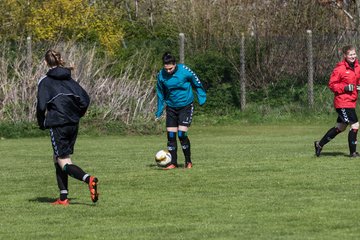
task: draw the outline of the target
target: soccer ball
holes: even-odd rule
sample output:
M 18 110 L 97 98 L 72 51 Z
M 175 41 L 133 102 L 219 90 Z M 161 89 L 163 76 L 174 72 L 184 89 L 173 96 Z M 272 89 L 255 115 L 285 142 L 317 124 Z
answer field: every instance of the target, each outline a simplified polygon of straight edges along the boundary
M 171 161 L 171 155 L 168 151 L 164 150 L 161 150 L 156 153 L 155 158 L 156 164 L 160 167 L 164 167 L 168 165 Z

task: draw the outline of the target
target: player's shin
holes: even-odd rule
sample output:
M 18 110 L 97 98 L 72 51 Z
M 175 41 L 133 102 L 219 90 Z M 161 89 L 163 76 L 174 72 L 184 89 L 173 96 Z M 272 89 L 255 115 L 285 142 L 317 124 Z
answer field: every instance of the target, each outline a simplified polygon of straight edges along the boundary
M 357 139 L 357 135 L 358 129 L 350 129 L 348 136 L 348 140 L 350 155 L 354 155 L 352 154 L 356 153 Z
M 87 183 L 89 183 L 89 181 L 90 175 L 84 172 L 81 168 L 76 165 L 72 164 L 65 164 L 63 171 L 72 177 L 81 181 L 83 181 Z
M 167 144 L 167 148 L 171 155 L 172 160 L 171 163 L 175 165 L 177 165 L 177 147 L 176 132 L 167 132 L 167 137 L 168 141 Z
M 320 141 L 319 143 L 320 147 L 322 147 L 326 144 L 333 139 L 341 132 L 339 128 L 335 127 L 332 128 L 328 130 L 328 131 L 323 137 Z
M 56 175 L 57 182 L 60 192 L 60 200 L 63 201 L 66 199 L 67 199 L 68 191 L 68 175 L 63 171 L 62 170 L 58 163 L 55 163 Z
M 187 132 L 182 131 L 178 131 L 178 134 L 179 138 L 182 148 L 185 159 L 186 164 L 187 163 L 191 162 L 191 146 L 190 141 L 187 135 Z

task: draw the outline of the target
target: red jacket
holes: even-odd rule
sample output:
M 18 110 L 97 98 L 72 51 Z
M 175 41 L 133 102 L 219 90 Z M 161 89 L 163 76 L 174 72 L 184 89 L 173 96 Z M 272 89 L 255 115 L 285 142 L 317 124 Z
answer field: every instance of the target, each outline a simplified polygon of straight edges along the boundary
M 345 59 L 338 63 L 334 69 L 331 75 L 330 80 L 328 85 L 332 92 L 334 92 L 334 108 L 355 108 L 358 95 L 358 90 L 357 92 L 356 86 L 360 84 L 360 66 L 358 60 L 356 60 L 354 65 L 354 69 L 351 68 Z M 351 92 L 345 92 L 344 87 L 350 84 L 354 84 L 354 90 Z

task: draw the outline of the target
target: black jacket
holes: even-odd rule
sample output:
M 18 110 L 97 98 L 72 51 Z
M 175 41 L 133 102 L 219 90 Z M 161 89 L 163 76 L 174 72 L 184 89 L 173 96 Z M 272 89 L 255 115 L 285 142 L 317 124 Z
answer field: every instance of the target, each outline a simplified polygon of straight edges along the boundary
M 77 124 L 82 116 L 85 114 L 90 102 L 88 94 L 76 81 L 71 78 L 71 72 L 69 69 L 61 67 L 57 67 L 49 70 L 44 78 L 40 79 L 38 83 L 37 104 L 37 109 L 36 114 L 39 127 L 42 129 L 70 124 Z

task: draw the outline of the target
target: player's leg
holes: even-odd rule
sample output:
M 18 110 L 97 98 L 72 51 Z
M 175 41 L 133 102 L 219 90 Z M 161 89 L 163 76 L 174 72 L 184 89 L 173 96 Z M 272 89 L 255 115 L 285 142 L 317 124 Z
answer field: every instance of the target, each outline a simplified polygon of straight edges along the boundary
M 177 128 L 173 128 L 167 128 L 167 150 L 170 152 L 171 156 L 171 164 L 177 167 L 177 141 L 176 137 L 177 133 Z
M 356 152 L 357 142 L 357 135 L 359 127 L 359 122 L 355 122 L 357 123 L 352 124 L 348 135 L 348 140 L 350 155 L 350 157 L 357 157 L 360 155 Z
M 177 137 L 176 137 L 178 129 L 177 124 L 177 120 L 178 118 L 176 110 L 169 107 L 167 107 L 166 110 L 166 119 L 167 139 L 167 148 L 171 155 L 172 160 L 170 165 L 167 167 L 172 168 L 177 167 Z M 166 168 L 164 169 L 169 169 L 167 168 Z
M 359 128 L 359 124 L 356 112 L 355 113 L 355 109 L 346 109 L 346 111 L 350 124 L 350 129 L 348 135 L 348 143 L 349 147 L 350 157 L 357 157 L 360 155 L 356 152 L 357 142 L 357 133 Z
M 85 182 L 89 183 L 89 174 L 87 174 L 79 167 L 73 164 L 70 157 L 73 153 L 78 131 L 78 125 L 71 125 L 69 126 L 65 126 L 52 129 L 52 142 L 54 149 L 56 149 L 55 155 L 57 159 L 57 162 L 63 171 L 72 177 Z
M 72 163 L 71 158 L 68 156 L 61 156 L 63 157 L 58 157 L 58 161 L 57 161 L 62 170 L 67 174 L 72 177 L 78 180 L 83 181 L 87 183 L 89 183 L 89 181 L 90 175 L 86 173 L 78 166 Z
M 56 170 L 56 178 L 59 190 L 60 190 L 60 198 L 59 196 L 60 204 L 61 202 L 66 204 L 65 201 L 67 200 L 68 192 L 68 175 L 65 173 L 57 162 L 57 160 L 56 156 L 53 157 L 54 161 L 54 165 Z
M 325 145 L 337 136 L 337 135 L 345 130 L 348 124 L 348 119 L 345 111 L 342 111 L 342 109 L 336 109 L 336 110 L 338 113 L 337 123 L 335 127 L 329 129 L 320 141 L 315 141 L 314 143 L 316 157 L 317 156 L 319 157 L 323 147 Z
M 179 126 L 179 129 L 178 134 L 179 138 L 182 148 L 185 159 L 185 168 L 192 168 L 191 151 L 191 146 L 190 141 L 188 137 L 188 127 L 183 126 Z
M 92 176 L 85 172 L 78 166 L 72 163 L 71 158 L 68 156 L 64 156 L 62 157 L 58 157 L 58 163 L 62 170 L 67 174 L 76 179 L 84 182 L 88 184 L 90 192 L 90 195 L 93 202 L 97 202 L 98 198 L 98 191 L 97 187 L 98 183 L 98 179 L 96 177 Z
M 337 136 L 337 135 L 345 130 L 347 126 L 347 124 L 341 123 L 337 123 L 335 127 L 329 129 L 323 137 L 319 142 L 319 144 L 322 148 L 325 145 Z
M 191 104 L 179 110 L 179 122 L 178 135 L 181 145 L 185 159 L 185 168 L 192 168 L 191 151 L 191 146 L 190 141 L 188 135 L 188 130 L 191 124 L 193 115 L 193 111 L 194 109 L 193 104 Z
M 56 128 L 50 128 L 50 135 L 54 154 L 53 155 L 54 164 L 56 172 L 56 178 L 58 186 L 60 193 L 60 198 L 56 200 L 56 201 L 51 204 L 56 205 L 68 205 L 69 203 L 68 198 L 67 200 L 68 192 L 68 175 L 62 170 L 62 166 L 60 166 L 57 160 L 58 160 L 59 151 L 58 146 L 58 141 L 61 137 L 60 131 Z
M 92 176 L 85 172 L 78 166 L 72 163 L 70 156 L 73 153 L 78 131 L 78 125 L 69 125 L 71 126 L 66 126 L 52 129 L 52 142 L 55 154 L 57 159 L 57 163 L 62 170 L 68 175 L 74 178 L 84 182 L 88 184 L 93 202 L 96 202 L 98 197 L 97 189 L 97 185 L 98 179 Z

